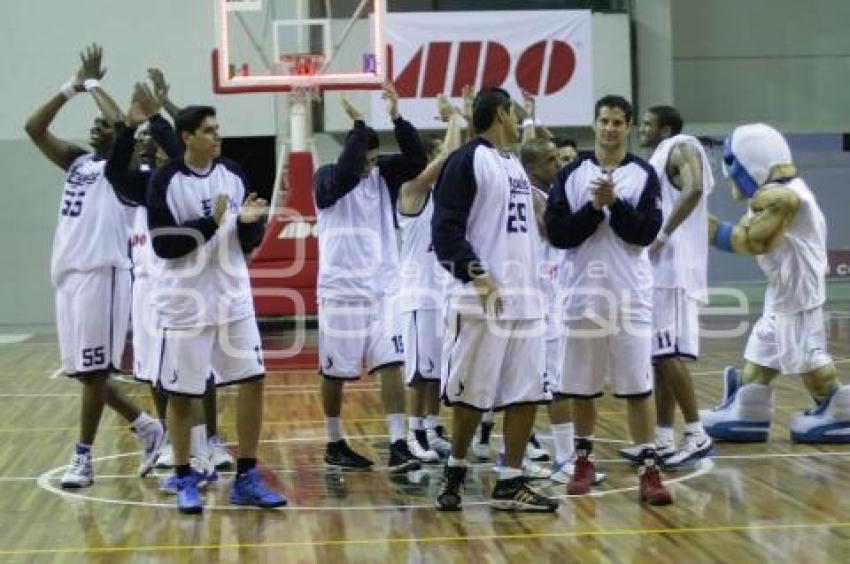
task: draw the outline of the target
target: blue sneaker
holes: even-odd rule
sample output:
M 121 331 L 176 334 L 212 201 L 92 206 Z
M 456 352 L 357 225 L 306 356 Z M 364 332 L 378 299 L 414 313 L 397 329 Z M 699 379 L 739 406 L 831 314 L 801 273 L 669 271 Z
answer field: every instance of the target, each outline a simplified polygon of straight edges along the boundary
M 771 386 L 757 383 L 741 384 L 733 367 L 727 367 L 724 372 L 724 395 L 722 404 L 713 410 L 700 410 L 700 418 L 706 433 L 713 438 L 733 442 L 767 442 L 773 411 L 773 390 Z
M 200 472 L 193 467 L 191 471 L 196 483 L 196 487 L 200 489 L 206 487 L 209 483 L 216 482 L 218 478 L 217 472 Z M 179 488 L 179 477 L 175 474 L 173 474 L 160 482 L 159 490 L 164 493 L 172 495 L 177 495 Z
M 200 514 L 203 509 L 203 503 L 197 485 L 196 478 L 192 475 L 181 478 L 177 478 L 176 482 L 177 490 L 177 497 L 176 501 L 179 512 L 186 514 Z
M 273 508 L 287 505 L 287 500 L 283 497 L 275 492 L 263 486 L 260 481 L 260 477 L 256 469 L 252 469 L 241 475 L 236 475 L 230 495 L 230 503 L 236 505 L 250 505 L 265 508 Z
M 807 411 L 793 414 L 789 423 L 792 442 L 801 443 L 850 443 L 850 386 L 842 386 L 835 389 L 824 401 Z

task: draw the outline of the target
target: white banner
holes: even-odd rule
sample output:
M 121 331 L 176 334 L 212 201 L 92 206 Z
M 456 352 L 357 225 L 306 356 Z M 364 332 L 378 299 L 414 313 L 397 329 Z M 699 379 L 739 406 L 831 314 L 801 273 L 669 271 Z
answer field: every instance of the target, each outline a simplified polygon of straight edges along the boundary
M 435 97 L 440 93 L 448 94 L 457 105 L 461 104 L 461 88 L 468 83 L 477 90 L 484 86 L 501 86 L 520 102 L 522 88 L 536 97 L 536 114 L 539 122 L 548 126 L 587 126 L 593 122 L 593 92 L 591 26 L 591 12 L 583 10 L 543 10 L 539 11 L 507 11 L 412 13 L 388 13 L 386 23 L 386 35 L 391 54 L 390 74 L 401 96 L 400 112 L 418 128 L 433 129 L 443 127 L 436 119 Z M 372 96 L 373 126 L 379 129 L 392 129 L 379 92 Z

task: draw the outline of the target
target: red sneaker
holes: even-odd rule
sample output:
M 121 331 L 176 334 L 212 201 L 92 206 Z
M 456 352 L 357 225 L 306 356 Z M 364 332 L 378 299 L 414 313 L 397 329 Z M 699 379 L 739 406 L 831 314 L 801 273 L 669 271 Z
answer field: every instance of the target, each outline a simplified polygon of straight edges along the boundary
M 589 493 L 596 476 L 596 470 L 591 456 L 586 455 L 582 455 L 577 457 L 575 462 L 574 473 L 567 485 L 567 493 L 570 495 L 583 495 Z
M 654 506 L 667 505 L 673 502 L 671 494 L 663 484 L 661 480 L 661 474 L 657 467 L 653 466 L 644 466 L 640 468 L 639 481 L 640 500 Z

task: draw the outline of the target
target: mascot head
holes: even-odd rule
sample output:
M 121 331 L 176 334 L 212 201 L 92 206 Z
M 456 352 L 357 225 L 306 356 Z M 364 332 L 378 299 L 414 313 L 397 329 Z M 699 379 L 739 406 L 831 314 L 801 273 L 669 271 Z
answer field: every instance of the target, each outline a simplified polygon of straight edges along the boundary
M 792 164 L 791 151 L 783 135 L 768 125 L 757 123 L 737 127 L 725 140 L 723 151 L 723 169 L 726 176 L 731 179 L 737 196 L 747 199 L 752 198 L 756 191 L 770 179 L 772 169 L 777 166 Z

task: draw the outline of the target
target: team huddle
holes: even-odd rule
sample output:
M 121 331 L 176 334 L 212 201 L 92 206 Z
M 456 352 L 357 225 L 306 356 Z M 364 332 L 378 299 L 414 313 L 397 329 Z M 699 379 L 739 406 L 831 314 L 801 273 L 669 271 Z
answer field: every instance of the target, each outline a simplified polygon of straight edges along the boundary
M 445 511 L 460 510 L 469 456 L 487 459 L 494 411 L 503 411 L 504 439 L 497 458 L 492 506 L 503 511 L 556 511 L 559 501 L 530 486 L 532 479 L 565 484 L 568 495 L 584 495 L 607 477 L 594 464 L 595 402 L 607 385 L 624 401 L 633 445 L 619 452 L 638 467 L 640 500 L 656 506 L 673 503 L 660 469 L 688 466 L 713 453 L 712 438 L 730 441 L 766 441 L 772 419 L 772 379 L 781 373 L 801 376 L 816 405 L 790 421 L 792 441 L 850 442 L 850 388 L 841 386 L 826 347 L 822 308 L 826 300 L 826 222 L 812 192 L 798 175 L 785 137 L 764 123 L 738 127 L 727 137 L 722 160 L 736 197 L 747 201 L 748 211 L 737 224 L 720 221 L 708 212 L 707 199 L 715 185 L 709 161 L 699 140 L 684 133 L 680 114 L 670 106 L 650 107 L 640 121 L 640 145 L 654 151 L 648 162 L 626 151 L 634 117 L 631 103 L 619 96 L 603 96 L 594 109 L 595 149 L 576 154 L 574 143 L 558 142 L 530 116 L 521 127 L 511 95 L 499 88 L 465 89 L 463 109 L 439 97 L 438 112 L 447 124 L 445 138 L 426 143 L 400 113 L 398 93 L 387 83 L 383 95 L 400 153 L 379 155 L 379 137 L 345 97 L 342 104 L 353 124 L 337 162 L 320 167 L 312 178 L 319 236 L 319 371 L 327 434 L 326 465 L 366 471 L 374 462 L 348 446 L 340 422 L 344 384 L 367 372 L 378 376 L 390 439 L 387 469 L 399 475 L 445 460 L 436 506 Z M 142 446 L 141 477 L 158 464 L 175 467 L 161 487 L 185 514 L 203 511 L 202 487 L 217 479 L 216 469 L 234 463 L 216 436 L 215 387 L 238 384 L 238 445 L 231 503 L 270 508 L 287 504 L 281 495 L 261 483 L 256 454 L 262 419 L 264 366 L 245 256 L 261 241 L 267 204 L 250 191 L 239 165 L 221 156 L 215 109 L 204 106 L 174 107 L 161 72 L 149 71 L 154 88 L 136 83 L 129 110 L 124 115 L 102 88 L 101 50 L 95 45 L 83 54 L 81 70 L 27 121 L 27 133 L 50 160 L 67 172 L 51 262 L 62 370 L 82 383 L 80 438 L 61 486 L 76 489 L 94 483 L 91 452 L 103 406 L 108 404 L 130 423 Z M 747 342 L 743 374 L 727 368 L 722 405 L 700 413 L 686 363 L 699 357 L 699 308 L 707 303 L 708 244 L 720 250 L 755 256 L 768 281 L 764 309 Z M 79 92 L 89 92 L 102 112 L 91 131 L 93 154 L 53 136 L 47 128 L 61 107 Z M 108 377 L 120 360 L 132 303 L 134 377 L 150 383 L 159 418 L 139 410 Z M 533 430 L 537 405 L 547 405 L 553 450 L 549 469 L 536 463 L 548 459 Z M 452 409 L 450 434 L 439 422 L 440 403 Z M 678 445 L 673 430 L 678 405 L 686 425 Z M 161 107 L 174 116 L 174 127 L 159 114 Z

